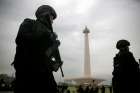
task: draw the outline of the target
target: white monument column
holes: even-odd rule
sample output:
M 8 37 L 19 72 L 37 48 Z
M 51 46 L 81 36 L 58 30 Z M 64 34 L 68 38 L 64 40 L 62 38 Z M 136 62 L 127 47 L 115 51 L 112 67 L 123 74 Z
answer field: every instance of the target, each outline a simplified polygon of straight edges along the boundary
M 90 32 L 86 26 L 83 32 L 85 35 L 85 51 L 84 55 L 85 53 L 84 58 L 84 77 L 91 77 L 91 73 L 90 62 L 90 54 L 89 50 L 90 52 L 89 48 L 89 44 L 88 33 L 90 33 Z

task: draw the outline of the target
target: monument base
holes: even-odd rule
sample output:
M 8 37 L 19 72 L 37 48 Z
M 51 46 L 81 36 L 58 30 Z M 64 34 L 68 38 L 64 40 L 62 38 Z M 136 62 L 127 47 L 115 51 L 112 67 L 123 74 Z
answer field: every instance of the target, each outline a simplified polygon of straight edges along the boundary
M 101 82 L 105 80 L 101 79 L 90 77 L 80 77 L 78 78 L 74 78 L 64 79 L 65 82 L 75 82 L 77 86 L 78 85 L 95 85 L 95 86 L 99 84 Z

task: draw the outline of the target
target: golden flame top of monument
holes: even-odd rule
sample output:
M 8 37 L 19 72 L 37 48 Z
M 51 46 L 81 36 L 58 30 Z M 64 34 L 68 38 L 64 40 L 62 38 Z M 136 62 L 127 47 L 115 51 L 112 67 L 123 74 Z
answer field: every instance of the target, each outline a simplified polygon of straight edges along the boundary
M 90 33 L 89 29 L 88 29 L 86 25 L 85 28 L 83 31 L 83 33 Z

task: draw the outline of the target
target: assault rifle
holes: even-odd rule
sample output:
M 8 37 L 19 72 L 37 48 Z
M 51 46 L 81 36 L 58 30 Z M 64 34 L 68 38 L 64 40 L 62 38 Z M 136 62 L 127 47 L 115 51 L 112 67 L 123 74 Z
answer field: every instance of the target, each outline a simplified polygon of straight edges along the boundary
M 64 74 L 62 68 L 62 63 L 63 63 L 61 59 L 59 49 L 58 48 L 60 44 L 60 42 L 61 41 L 57 40 L 57 35 L 54 33 L 52 33 L 53 45 L 49 48 L 48 49 L 46 52 L 47 57 L 52 61 L 52 67 L 54 72 L 55 70 L 55 72 L 60 68 L 62 76 L 63 78 L 64 76 Z

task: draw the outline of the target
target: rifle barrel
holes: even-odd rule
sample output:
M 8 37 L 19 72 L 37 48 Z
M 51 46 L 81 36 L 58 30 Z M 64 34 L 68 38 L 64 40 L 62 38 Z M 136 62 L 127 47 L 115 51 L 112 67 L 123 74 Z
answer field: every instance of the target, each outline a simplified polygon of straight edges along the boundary
M 64 75 L 61 65 L 60 68 L 62 77 L 64 77 Z

